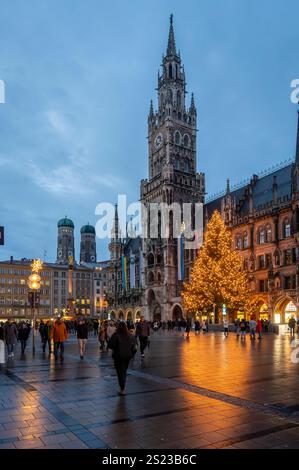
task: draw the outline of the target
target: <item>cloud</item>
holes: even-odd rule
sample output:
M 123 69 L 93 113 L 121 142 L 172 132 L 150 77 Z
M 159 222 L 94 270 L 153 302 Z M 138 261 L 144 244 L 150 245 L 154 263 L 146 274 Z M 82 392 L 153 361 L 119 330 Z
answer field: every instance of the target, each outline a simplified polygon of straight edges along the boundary
M 62 114 L 55 110 L 47 110 L 45 114 L 48 121 L 52 128 L 60 135 L 64 137 L 69 137 L 71 133 L 71 128 Z
M 93 193 L 98 192 L 99 186 L 103 186 L 107 188 L 114 188 L 121 183 L 121 179 L 114 175 L 108 174 L 97 175 L 93 173 L 79 163 L 61 165 L 54 168 L 49 171 L 45 171 L 34 162 L 30 160 L 28 167 L 28 173 L 34 183 L 42 189 L 53 194 L 59 195 L 82 196 L 89 195 Z

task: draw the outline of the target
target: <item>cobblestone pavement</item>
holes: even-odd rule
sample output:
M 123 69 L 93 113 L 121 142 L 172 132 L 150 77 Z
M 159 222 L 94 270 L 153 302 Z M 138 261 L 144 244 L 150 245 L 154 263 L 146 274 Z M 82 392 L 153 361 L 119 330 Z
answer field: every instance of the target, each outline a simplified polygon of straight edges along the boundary
M 138 352 L 130 367 L 126 397 L 118 397 L 116 379 L 110 352 L 100 353 L 97 341 L 90 337 L 86 359 L 80 361 L 74 336 L 67 341 L 64 364 L 55 364 L 54 359 L 42 354 L 38 337 L 36 354 L 33 359 L 29 344 L 26 359 L 20 359 L 18 348 L 14 360 L 10 360 L 0 374 L 0 448 L 14 449 L 29 448 L 160 448 L 299 448 L 299 365 L 291 361 L 292 347 L 288 336 L 265 336 L 262 340 L 250 341 L 248 336 L 244 344 L 231 333 L 227 339 L 220 333 L 195 336 L 193 333 L 188 341 L 178 332 L 160 332 L 152 334 L 150 346 L 143 360 Z

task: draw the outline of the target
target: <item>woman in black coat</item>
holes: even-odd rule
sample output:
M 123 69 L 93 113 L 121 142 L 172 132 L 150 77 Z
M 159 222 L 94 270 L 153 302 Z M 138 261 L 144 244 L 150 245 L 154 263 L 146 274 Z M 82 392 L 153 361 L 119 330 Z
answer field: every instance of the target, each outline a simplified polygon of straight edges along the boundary
M 135 337 L 129 333 L 127 326 L 125 322 L 120 322 L 116 331 L 109 340 L 108 344 L 108 348 L 113 350 L 112 355 L 114 361 L 114 365 L 117 373 L 120 390 L 118 393 L 121 396 L 125 395 L 125 391 L 126 379 L 127 371 L 130 360 L 134 357 L 137 349 Z

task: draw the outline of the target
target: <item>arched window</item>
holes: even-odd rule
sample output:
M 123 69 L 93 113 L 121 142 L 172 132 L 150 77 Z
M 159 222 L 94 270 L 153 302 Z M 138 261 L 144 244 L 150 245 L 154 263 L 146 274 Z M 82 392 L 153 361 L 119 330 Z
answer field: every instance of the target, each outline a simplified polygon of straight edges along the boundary
M 241 250 L 242 248 L 242 237 L 239 235 L 237 235 L 236 240 L 236 249 Z
M 177 106 L 180 107 L 181 105 L 181 92 L 179 91 L 177 91 Z
M 186 160 L 184 163 L 184 171 L 188 173 L 190 172 L 190 164 L 189 160 Z
M 169 78 L 173 78 L 173 75 L 172 64 L 169 64 Z
M 268 224 L 266 231 L 266 239 L 267 243 L 272 242 L 272 227 L 269 225 Z
M 154 255 L 153 253 L 149 253 L 149 254 L 147 258 L 147 263 L 149 267 L 154 265 Z
M 248 248 L 248 234 L 246 231 L 243 236 L 243 245 L 244 249 Z
M 180 134 L 177 130 L 175 133 L 175 142 L 178 146 L 180 144 L 181 138 Z
M 188 135 L 186 133 L 184 136 L 184 145 L 185 147 L 189 147 L 189 144 L 190 140 Z
M 180 164 L 179 157 L 176 157 L 175 160 L 175 169 L 179 170 L 180 168 Z
M 260 244 L 264 244 L 266 240 L 265 233 L 265 229 L 262 227 L 260 227 L 258 233 L 258 243 Z
M 153 284 L 154 282 L 154 274 L 151 270 L 148 274 L 148 284 Z
M 291 225 L 288 219 L 286 219 L 283 224 L 283 238 L 286 238 L 291 236 Z

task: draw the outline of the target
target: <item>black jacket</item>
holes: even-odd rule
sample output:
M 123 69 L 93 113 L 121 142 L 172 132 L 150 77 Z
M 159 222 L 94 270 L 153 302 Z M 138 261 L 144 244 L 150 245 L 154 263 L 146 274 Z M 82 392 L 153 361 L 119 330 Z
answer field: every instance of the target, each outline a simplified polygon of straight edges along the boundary
M 84 324 L 78 324 L 77 327 L 77 339 L 87 339 L 88 337 L 88 328 L 86 323 L 82 323 Z
M 137 351 L 136 340 L 134 336 L 130 334 L 127 336 L 123 336 L 116 332 L 115 332 L 110 339 L 108 343 L 108 348 L 113 350 L 112 355 L 113 359 L 118 360 L 128 360 L 132 359 L 136 352 Z

